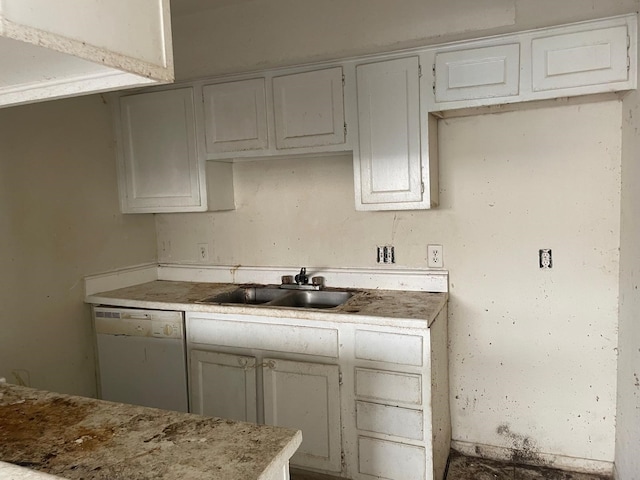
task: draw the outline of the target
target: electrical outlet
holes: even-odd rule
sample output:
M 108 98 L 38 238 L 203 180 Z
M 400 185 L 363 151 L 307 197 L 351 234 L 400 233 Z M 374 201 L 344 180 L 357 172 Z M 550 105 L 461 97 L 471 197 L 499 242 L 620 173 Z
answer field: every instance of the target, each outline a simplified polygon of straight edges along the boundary
M 551 269 L 553 266 L 552 253 L 552 249 L 539 249 L 539 269 Z
M 427 257 L 428 267 L 433 268 L 442 268 L 444 264 L 443 259 L 443 247 L 440 245 L 427 245 Z
M 209 260 L 209 253 L 208 244 L 204 243 L 200 243 L 202 244 L 198 244 L 198 261 L 203 262 L 205 262 Z
M 377 263 L 387 264 L 391 264 L 395 263 L 395 253 L 393 245 L 385 245 L 383 246 L 378 246 L 377 249 L 377 258 L 376 256 Z

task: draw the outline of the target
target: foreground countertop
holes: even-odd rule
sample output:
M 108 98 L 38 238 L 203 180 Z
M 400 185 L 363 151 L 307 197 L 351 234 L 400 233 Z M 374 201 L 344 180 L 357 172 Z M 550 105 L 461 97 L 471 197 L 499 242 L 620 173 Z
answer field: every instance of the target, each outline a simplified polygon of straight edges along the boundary
M 205 304 L 197 302 L 207 297 L 231 291 L 242 285 L 235 284 L 170 281 L 158 280 L 133 286 L 87 296 L 85 301 L 89 303 L 125 307 L 219 313 L 227 313 L 243 315 L 267 315 L 271 317 L 297 318 L 315 320 L 348 321 L 352 322 L 389 320 L 394 323 L 420 323 L 430 325 L 447 302 L 447 294 L 413 291 L 358 289 L 346 289 L 355 293 L 347 302 L 337 307 L 326 309 L 312 309 L 229 304 Z
M 43 478 L 39 472 L 69 479 L 116 480 L 120 479 L 137 480 L 157 479 L 174 480 L 245 480 L 270 478 L 285 465 L 301 443 L 301 431 L 277 427 L 267 426 L 103 401 L 87 398 L 41 391 L 29 388 L 0 383 L 0 477 L 3 472 L 10 474 L 10 478 Z M 30 468 L 21 474 L 19 470 L 2 462 Z

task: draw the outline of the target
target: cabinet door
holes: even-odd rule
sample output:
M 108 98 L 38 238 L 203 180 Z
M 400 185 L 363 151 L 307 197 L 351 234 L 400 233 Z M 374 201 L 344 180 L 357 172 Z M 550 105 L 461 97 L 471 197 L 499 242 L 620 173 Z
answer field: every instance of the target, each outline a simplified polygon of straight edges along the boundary
M 345 143 L 344 120 L 344 108 L 342 74 L 342 68 L 337 67 L 323 70 L 287 75 L 273 78 L 273 87 L 276 143 L 277 149 L 320 146 L 340 144 Z
M 435 58 L 435 99 L 436 103 L 512 96 L 519 95 L 519 64 L 520 46 L 517 42 L 513 44 L 442 52 L 437 52 Z M 466 106 L 461 103 L 458 107 Z
M 409 57 L 356 66 L 357 82 L 357 97 L 359 132 L 359 156 L 354 166 L 359 169 L 360 185 L 356 185 L 356 191 L 360 190 L 362 204 L 401 204 L 405 202 L 421 202 L 423 194 L 423 186 L 421 161 L 420 109 L 419 94 L 419 65 L 417 57 Z
M 341 439 L 339 373 L 339 367 L 335 365 L 316 364 L 272 359 L 265 359 L 264 378 L 264 407 L 266 424 L 289 427 L 302 430 L 303 436 L 302 444 L 291 460 L 291 464 L 302 467 L 309 467 L 334 472 L 341 472 Z
M 256 361 L 255 357 L 228 354 L 193 349 L 190 353 L 190 375 L 191 409 L 193 413 L 255 423 L 257 419 L 256 379 Z
M 533 80 L 532 91 L 537 92 L 567 88 L 585 87 L 580 93 L 597 93 L 605 90 L 595 87 L 590 88 L 586 87 L 625 82 L 628 78 L 627 25 L 616 26 L 616 27 L 596 29 L 588 31 L 555 35 L 532 39 L 532 74 Z
M 121 138 L 120 189 L 122 210 L 126 213 L 139 213 L 197 211 L 206 210 L 204 179 L 204 165 L 199 160 L 196 136 L 193 89 L 189 87 L 119 97 Z
M 203 94 L 205 114 L 205 124 L 206 150 L 208 155 L 224 152 L 237 152 L 249 150 L 259 150 L 268 148 L 268 136 L 266 108 L 265 82 L 264 78 L 246 80 L 203 86 Z

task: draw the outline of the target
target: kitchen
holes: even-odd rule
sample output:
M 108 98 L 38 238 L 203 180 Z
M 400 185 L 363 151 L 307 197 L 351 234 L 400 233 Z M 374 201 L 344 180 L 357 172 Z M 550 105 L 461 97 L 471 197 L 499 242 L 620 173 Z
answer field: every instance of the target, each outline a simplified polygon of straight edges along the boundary
M 640 145 L 635 134 L 637 94 L 633 91 L 622 98 L 601 97 L 536 104 L 494 115 L 473 115 L 439 121 L 440 206 L 432 210 L 399 212 L 356 212 L 353 205 L 353 169 L 350 154 L 234 163 L 235 212 L 122 216 L 119 212 L 113 138 L 108 100 L 100 95 L 0 109 L 1 195 L 3 302 L 6 311 L 0 341 L 0 375 L 44 389 L 87 395 L 95 395 L 92 335 L 81 279 L 85 275 L 149 262 L 197 264 L 197 244 L 208 243 L 211 265 L 375 267 L 375 245 L 394 244 L 398 267 L 426 268 L 426 244 L 441 244 L 450 278 L 449 323 L 453 439 L 470 444 L 517 448 L 529 437 L 539 452 L 611 462 L 615 459 L 620 479 L 635 478 L 640 468 L 633 452 L 640 439 L 637 417 L 638 329 L 633 313 L 638 301 L 634 280 L 640 266 L 631 249 L 640 236 L 632 207 L 637 201 L 631 181 L 639 174 L 633 160 Z M 220 2 L 202 12 L 174 6 L 174 46 L 177 78 L 185 79 L 315 61 L 629 13 L 639 9 L 636 1 L 564 2 L 504 1 L 410 2 L 402 11 L 384 2 L 351 2 L 349 7 L 330 4 L 311 14 L 307 2 Z M 538 269 L 538 249 L 553 248 L 554 267 L 550 272 Z

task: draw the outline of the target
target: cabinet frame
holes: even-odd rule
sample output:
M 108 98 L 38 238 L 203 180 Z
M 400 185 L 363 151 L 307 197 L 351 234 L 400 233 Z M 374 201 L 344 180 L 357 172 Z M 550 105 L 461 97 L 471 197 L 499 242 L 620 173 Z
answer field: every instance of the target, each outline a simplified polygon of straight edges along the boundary
M 326 467 L 295 464 L 295 457 L 291 460 L 293 468 L 359 480 L 370 480 L 371 476 L 360 472 L 358 465 L 360 451 L 370 453 L 377 448 L 401 449 L 413 463 L 424 455 L 424 475 L 420 480 L 442 480 L 451 441 L 451 427 L 449 415 L 447 340 L 447 309 L 445 305 L 431 325 L 394 327 L 385 322 L 338 319 L 317 320 L 237 314 L 186 312 L 187 350 L 205 350 L 256 358 L 258 382 L 258 421 L 262 422 L 270 415 L 259 407 L 269 408 L 269 396 L 273 394 L 265 385 L 273 378 L 272 362 L 294 367 L 281 370 L 297 372 L 308 367 L 321 372 L 339 370 L 339 394 L 340 436 L 334 451 L 340 453 L 340 470 L 333 470 Z M 421 378 L 420 400 L 395 404 L 381 397 L 374 400 L 359 397 L 356 392 L 356 368 Z M 299 343 L 293 344 L 286 338 L 262 342 L 258 340 L 244 344 L 245 339 L 255 339 L 256 325 L 267 327 L 280 325 L 292 329 L 299 327 L 339 332 L 337 350 L 329 348 L 333 341 L 331 335 L 325 335 L 321 346 L 303 348 Z M 422 420 L 419 430 L 410 427 L 380 432 L 375 423 L 357 425 L 357 403 L 377 409 L 383 408 L 389 417 L 386 422 Z M 392 342 L 391 349 L 403 348 L 405 339 L 407 348 L 399 357 L 390 357 L 388 352 L 379 352 L 380 345 Z M 220 344 L 216 345 L 216 320 L 226 322 Z M 235 335 L 227 329 L 231 321 L 240 326 L 247 323 L 245 333 L 237 329 Z M 399 418 L 394 417 L 393 413 L 399 406 L 402 410 Z M 260 345 L 269 345 L 269 349 L 261 349 Z M 212 329 L 208 335 L 202 328 Z M 427 410 L 431 404 L 436 411 Z M 358 336 L 358 331 L 366 334 Z

